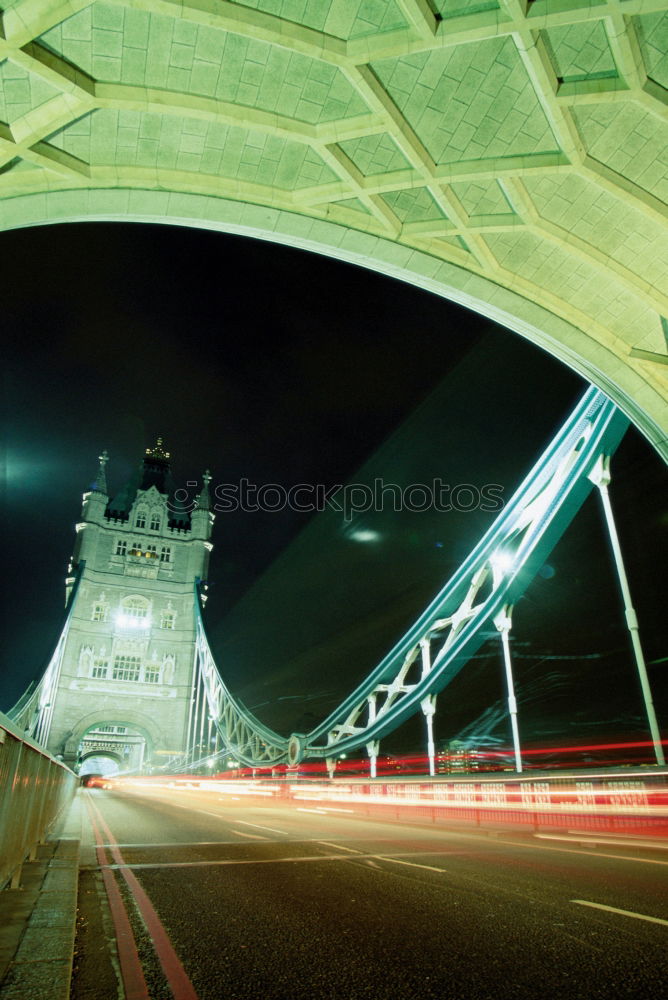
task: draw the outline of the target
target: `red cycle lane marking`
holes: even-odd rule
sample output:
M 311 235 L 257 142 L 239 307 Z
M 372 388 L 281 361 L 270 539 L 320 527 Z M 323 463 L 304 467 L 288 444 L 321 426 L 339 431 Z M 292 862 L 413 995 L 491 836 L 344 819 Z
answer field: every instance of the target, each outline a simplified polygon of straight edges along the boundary
M 175 1000 L 198 1000 L 197 995 L 173 947 L 170 939 L 152 903 L 133 872 L 127 867 L 114 836 L 96 806 L 91 802 L 90 804 L 97 816 L 99 824 L 106 837 L 110 852 L 129 888 L 138 906 L 152 941 L 155 950 Z
M 102 874 L 109 903 L 117 941 L 119 962 L 126 1000 L 150 1000 L 149 995 L 130 922 L 117 884 L 112 872 L 106 868 L 102 868 Z M 89 815 L 96 842 L 96 854 L 98 862 L 101 866 L 107 865 L 108 861 L 103 839 L 96 824 L 90 800 L 87 799 Z

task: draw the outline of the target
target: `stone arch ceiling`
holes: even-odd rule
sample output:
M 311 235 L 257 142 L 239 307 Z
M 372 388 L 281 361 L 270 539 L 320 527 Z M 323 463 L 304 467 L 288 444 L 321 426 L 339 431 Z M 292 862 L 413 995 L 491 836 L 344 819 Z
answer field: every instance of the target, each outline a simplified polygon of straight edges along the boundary
M 390 273 L 480 310 L 542 345 L 607 390 L 666 455 L 668 426 L 668 235 L 666 231 L 668 192 L 668 3 L 653 0 L 175 0 L 0 0 L 0 228 L 79 219 L 130 219 L 174 222 L 248 234 L 317 250 Z

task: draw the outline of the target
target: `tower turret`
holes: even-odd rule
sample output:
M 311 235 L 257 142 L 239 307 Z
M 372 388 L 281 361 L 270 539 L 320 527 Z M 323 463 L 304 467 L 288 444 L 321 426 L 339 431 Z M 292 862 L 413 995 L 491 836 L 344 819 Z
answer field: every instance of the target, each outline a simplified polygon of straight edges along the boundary
M 96 476 L 89 488 L 82 496 L 82 519 L 86 520 L 97 519 L 97 514 L 103 517 L 109 499 L 106 476 L 106 467 L 109 457 L 105 449 L 99 456 L 99 465 Z
M 200 580 L 206 580 L 208 573 L 209 554 L 213 547 L 210 541 L 215 515 L 211 509 L 211 502 L 209 486 L 212 477 L 208 468 L 202 475 L 203 485 L 202 489 L 197 499 L 196 506 L 191 515 L 192 533 L 194 538 L 200 540 L 203 545 L 204 550 Z
M 107 496 L 106 467 L 108 460 L 108 453 L 105 449 L 99 457 L 99 466 L 97 475 L 92 487 L 93 490 Z
M 95 552 L 99 539 L 100 528 L 105 524 L 105 514 L 109 499 L 107 492 L 106 467 L 108 460 L 108 454 L 105 449 L 99 457 L 99 465 L 97 474 L 90 487 L 82 496 L 81 520 L 76 524 L 76 536 L 73 548 L 72 557 L 66 580 L 66 604 L 69 599 L 74 580 L 73 569 L 82 561 L 87 559 Z
M 142 475 L 139 489 L 148 490 L 153 485 L 160 493 L 165 494 L 170 492 L 169 474 L 170 470 L 170 453 L 164 449 L 162 437 L 158 437 L 155 445 L 151 448 L 147 448 L 143 462 Z

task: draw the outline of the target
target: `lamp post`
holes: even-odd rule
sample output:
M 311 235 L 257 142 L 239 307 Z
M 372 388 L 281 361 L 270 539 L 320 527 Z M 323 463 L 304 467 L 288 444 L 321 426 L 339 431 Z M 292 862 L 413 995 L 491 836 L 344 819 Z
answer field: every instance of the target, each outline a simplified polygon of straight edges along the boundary
M 513 738 L 516 772 L 521 773 L 523 769 L 521 757 L 517 713 L 517 703 L 515 695 L 509 641 L 509 634 L 512 623 L 511 615 L 512 611 L 512 606 L 505 606 L 495 618 L 494 623 L 501 636 L 508 693 L 508 704 Z
M 640 681 L 644 702 L 657 763 L 661 766 L 665 765 L 665 758 L 655 711 L 642 647 L 640 642 L 638 621 L 633 605 L 608 490 L 608 486 L 611 480 L 610 467 L 610 456 L 600 455 L 589 478 L 598 488 L 602 504 L 624 604 L 626 623 L 630 635 Z

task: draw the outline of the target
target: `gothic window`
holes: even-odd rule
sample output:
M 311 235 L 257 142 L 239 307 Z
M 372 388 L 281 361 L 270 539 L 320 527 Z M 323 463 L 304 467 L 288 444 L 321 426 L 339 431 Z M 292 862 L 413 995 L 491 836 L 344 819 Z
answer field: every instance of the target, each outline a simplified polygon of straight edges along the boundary
M 150 602 L 145 598 L 136 595 L 125 598 L 121 603 L 118 615 L 116 617 L 116 623 L 119 628 L 132 630 L 140 628 L 145 629 L 149 628 L 151 624 L 150 609 Z
M 145 667 L 144 680 L 147 683 L 157 684 L 160 683 L 160 668 L 156 665 L 149 665 Z
M 175 627 L 176 612 L 169 610 L 163 610 L 161 613 L 161 621 L 160 625 L 161 629 L 173 630 Z
M 122 556 L 126 555 L 127 551 L 127 541 L 123 540 L 118 540 L 116 544 L 116 555 L 120 555 Z
M 157 549 L 156 545 L 148 545 L 145 551 L 145 555 L 147 555 L 151 558 L 157 558 Z
M 133 596 L 124 599 L 122 602 L 122 610 L 123 614 L 129 617 L 138 619 L 147 617 L 149 609 L 149 602 L 144 598 L 137 596 Z
M 108 661 L 103 658 L 96 658 L 93 663 L 91 674 L 91 678 L 103 679 L 107 679 L 108 667 Z
M 138 681 L 140 672 L 140 657 L 136 656 L 122 655 L 117 655 L 114 660 L 113 675 L 113 680 L 132 681 Z
M 167 546 L 164 546 L 161 548 L 160 559 L 161 562 L 171 562 L 171 547 Z
M 152 513 L 150 521 L 150 529 L 156 531 L 160 529 L 160 516 L 156 513 Z
M 145 528 L 146 524 L 146 512 L 142 510 L 139 510 L 136 515 L 135 526 L 138 528 Z
M 107 621 L 108 611 L 108 605 L 102 602 L 98 602 L 93 604 L 91 620 L 95 622 L 103 622 Z

